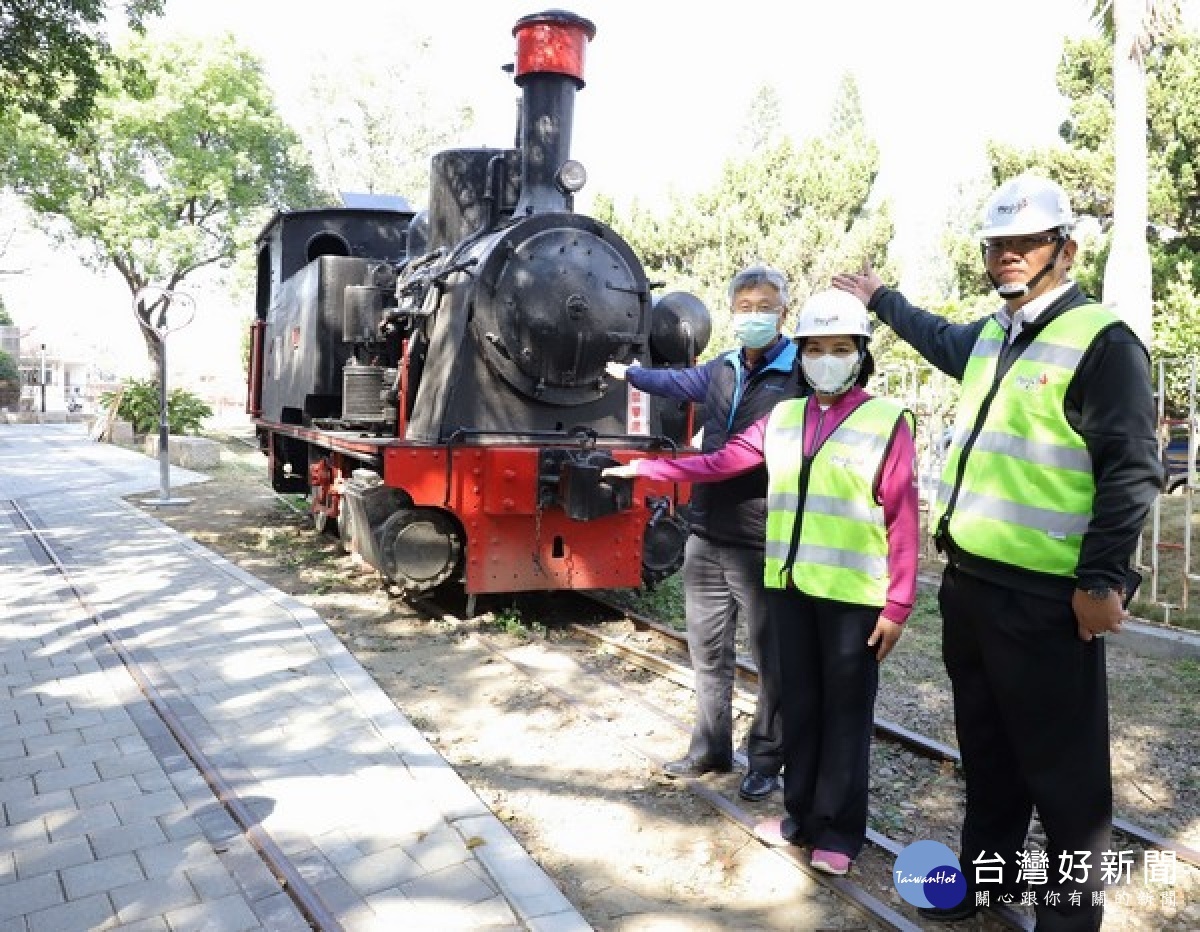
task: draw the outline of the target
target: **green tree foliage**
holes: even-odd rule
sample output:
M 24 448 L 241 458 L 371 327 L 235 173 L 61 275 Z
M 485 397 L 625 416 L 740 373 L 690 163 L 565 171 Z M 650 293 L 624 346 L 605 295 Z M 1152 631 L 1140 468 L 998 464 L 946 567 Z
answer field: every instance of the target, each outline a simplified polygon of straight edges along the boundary
M 1169 34 L 1146 53 L 1148 122 L 1150 248 L 1153 273 L 1155 354 L 1200 354 L 1200 330 L 1195 326 L 1197 295 L 1200 290 L 1200 112 L 1194 104 L 1200 97 L 1200 37 L 1179 32 Z M 1070 103 L 1070 117 L 1061 130 L 1066 146 L 1051 149 L 1019 150 L 999 145 L 989 146 L 993 176 L 997 182 L 1028 168 L 1037 169 L 1065 185 L 1079 214 L 1095 217 L 1106 232 L 1112 221 L 1114 175 L 1111 49 L 1105 39 L 1086 39 L 1067 42 L 1058 72 L 1058 86 Z M 1108 248 L 1103 236 L 1076 263 L 1076 278 L 1092 293 L 1098 295 Z
M 422 78 L 429 42 L 415 41 L 412 52 L 399 58 L 389 49 L 321 62 L 313 72 L 309 92 L 312 105 L 306 108 L 304 122 L 297 127 L 311 152 L 323 187 L 332 191 L 350 191 L 405 195 L 414 206 L 427 200 L 430 155 L 446 146 L 474 123 L 474 112 L 466 103 L 439 107 L 434 90 Z
M 126 379 L 123 384 L 116 416 L 131 423 L 135 433 L 152 433 L 158 430 L 160 418 L 160 393 L 158 383 L 154 380 Z M 169 391 L 167 399 L 167 419 L 170 433 L 178 435 L 198 432 L 204 420 L 213 414 L 211 407 L 196 395 L 183 389 L 176 388 Z M 100 400 L 102 406 L 106 408 L 112 405 L 116 392 L 102 393 Z
M 632 210 L 617 218 L 612 202 L 598 197 L 595 211 L 624 235 L 645 264 L 651 278 L 693 291 L 705 300 L 713 314 L 714 332 L 709 354 L 730 346 L 726 287 L 738 270 L 757 261 L 767 262 L 785 271 L 792 289 L 792 306 L 797 309 L 812 291 L 827 287 L 833 272 L 860 267 L 866 259 L 887 274 L 886 247 L 894 232 L 887 203 L 871 210 L 868 201 L 879 166 L 878 149 L 865 130 L 856 83 L 848 77 L 843 82 L 826 132 L 800 144 L 785 136 L 726 163 L 715 186 L 690 198 L 672 196 L 664 212 L 656 213 L 634 204 Z M 760 115 L 772 113 L 770 96 L 760 90 L 751 113 Z
M 24 113 L 32 115 L 66 137 L 72 136 L 90 117 L 96 95 L 104 84 L 104 70 L 118 63 L 100 29 L 110 4 L 100 0 L 0 0 L 0 113 Z M 161 14 L 164 0 L 129 0 L 123 5 L 129 26 L 140 32 L 146 17 Z
M 217 42 L 158 44 L 137 40 L 126 52 L 144 67 L 137 84 L 120 83 L 112 69 L 95 103 L 95 116 L 69 141 L 30 115 L 0 116 L 0 181 L 14 186 L 50 233 L 74 236 L 90 251 L 85 258 L 96 268 L 114 267 L 134 294 L 149 283 L 170 291 L 196 270 L 232 259 L 260 228 L 271 208 L 306 206 L 316 202 L 315 185 L 298 140 L 277 113 L 259 61 L 230 37 Z M 146 335 L 151 360 L 157 359 L 156 339 Z
M 13 319 L 6 307 L 2 296 L 0 296 L 0 326 L 12 326 L 14 323 Z
M 0 349 L 0 382 L 19 382 L 19 369 L 17 363 L 10 354 Z

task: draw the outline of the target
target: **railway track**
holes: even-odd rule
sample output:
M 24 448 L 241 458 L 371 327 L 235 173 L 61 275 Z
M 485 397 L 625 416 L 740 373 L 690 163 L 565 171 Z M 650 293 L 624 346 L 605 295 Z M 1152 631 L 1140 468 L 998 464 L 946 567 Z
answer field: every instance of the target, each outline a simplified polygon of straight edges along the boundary
M 318 932 L 341 932 L 345 928 L 329 911 L 298 868 L 259 823 L 260 819 L 249 804 L 241 798 L 219 767 L 204 753 L 199 742 L 155 686 L 151 677 L 102 612 L 92 605 L 76 583 L 64 560 L 16 501 L 7 501 L 6 509 L 35 558 L 53 568 L 83 612 L 83 618 L 73 623 L 90 640 L 97 655 L 107 652 L 125 668 L 154 714 L 203 778 L 219 804 L 238 826 L 247 841 L 312 928 Z
M 885 719 L 876 716 L 875 725 L 876 734 L 930 760 L 950 762 L 958 766 L 962 760 L 956 749 Z M 689 686 L 691 677 L 690 668 L 599 634 L 581 625 L 571 625 L 574 632 L 604 645 L 606 649 L 621 653 L 632 662 L 643 664 L 649 669 L 655 669 L 681 685 Z M 1200 867 L 1200 851 L 1162 835 L 1127 819 L 1116 817 L 1113 821 L 1114 830 L 1143 846 L 1166 851 L 1174 851 L 1178 860 Z M 641 630 L 650 631 L 676 648 L 687 649 L 683 634 L 659 622 L 633 612 L 602 598 L 588 594 L 587 598 L 624 615 Z M 758 675 L 752 664 L 740 658 L 737 663 L 737 679 L 750 690 L 757 691 Z M 741 711 L 753 712 L 754 692 L 740 693 L 735 690 L 735 701 Z

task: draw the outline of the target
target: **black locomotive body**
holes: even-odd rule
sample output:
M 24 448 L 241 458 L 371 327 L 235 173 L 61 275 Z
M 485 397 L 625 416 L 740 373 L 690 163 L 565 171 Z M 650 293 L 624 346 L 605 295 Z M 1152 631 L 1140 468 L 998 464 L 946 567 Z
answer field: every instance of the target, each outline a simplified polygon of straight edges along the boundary
M 582 85 L 583 54 L 595 27 L 573 14 L 555 11 L 525 17 L 518 22 L 515 79 L 522 91 L 517 147 L 510 149 L 455 149 L 432 158 L 429 208 L 424 212 L 343 208 L 279 213 L 260 235 L 248 402 L 277 490 L 309 493 L 317 526 L 336 528 L 346 545 L 406 590 L 425 590 L 461 578 L 468 593 L 630 586 L 671 573 L 679 564 L 686 532 L 676 513 L 687 492 L 670 484 L 600 480 L 602 467 L 635 455 L 673 455 L 687 442 L 691 419 L 677 405 L 650 399 L 605 376 L 607 361 L 688 365 L 707 342 L 710 320 L 701 302 L 679 293 L 654 300 L 641 262 L 611 227 L 573 210 L 573 195 L 582 183 L 582 167 L 568 158 L 574 96 Z

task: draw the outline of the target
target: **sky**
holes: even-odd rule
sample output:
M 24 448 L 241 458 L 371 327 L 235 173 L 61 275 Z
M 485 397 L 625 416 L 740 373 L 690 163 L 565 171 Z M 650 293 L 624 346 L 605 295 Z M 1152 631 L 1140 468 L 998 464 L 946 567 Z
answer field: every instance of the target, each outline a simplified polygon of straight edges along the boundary
M 589 185 L 577 203 L 584 209 L 599 191 L 626 205 L 635 199 L 649 206 L 664 203 L 667 192 L 691 193 L 716 181 L 723 162 L 736 152 L 754 90 L 769 83 L 782 99 L 784 131 L 799 140 L 822 131 L 841 77 L 849 71 L 858 80 L 867 127 L 881 148 L 879 193 L 893 201 L 901 275 L 913 278 L 933 248 L 958 182 L 981 176 L 987 139 L 1023 146 L 1053 144 L 1067 110 L 1053 83 L 1064 37 L 1090 33 L 1085 0 L 1011 0 L 999 5 L 947 0 L 840 0 L 836 4 L 743 0 L 716 9 L 678 0 L 444 0 L 434 3 L 399 0 L 167 0 L 167 16 L 152 26 L 152 35 L 205 37 L 229 31 L 261 56 L 285 117 L 302 111 L 313 63 L 352 56 L 366 45 L 404 58 L 419 40 L 428 40 L 427 76 L 449 104 L 462 100 L 475 108 L 476 124 L 457 144 L 505 147 L 513 143 L 516 88 L 500 67 L 514 58 L 513 25 L 521 16 L 557 6 L 590 18 L 598 31 L 587 49 L 586 86 L 576 97 L 572 154 L 588 169 Z M 61 301 L 62 318 L 137 348 L 139 340 L 123 285 L 85 275 L 68 252 L 47 253 L 34 237 L 16 244 L 30 273 L 0 278 L 0 288 L 19 324 L 37 297 L 52 292 L 86 296 Z M 203 306 L 195 327 L 221 330 L 237 323 L 246 310 Z M 423 206 L 423 192 L 399 192 Z

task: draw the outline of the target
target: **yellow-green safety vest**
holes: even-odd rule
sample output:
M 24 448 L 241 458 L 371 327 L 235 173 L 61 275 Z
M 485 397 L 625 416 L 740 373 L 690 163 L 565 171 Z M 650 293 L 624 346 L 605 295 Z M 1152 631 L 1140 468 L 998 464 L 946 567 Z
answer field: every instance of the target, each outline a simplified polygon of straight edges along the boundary
M 1083 539 L 1091 520 L 1095 490 L 1091 459 L 1082 437 L 1072 428 L 1065 415 L 1065 394 L 1087 350 L 1101 332 L 1118 321 L 1114 314 L 1095 303 L 1066 310 L 1043 327 L 996 384 L 997 364 L 1007 335 L 994 317 L 982 329 L 964 372 L 958 411 L 930 525 L 938 533 L 947 533 L 957 547 L 970 554 L 993 561 L 1063 577 L 1074 577 Z
M 884 607 L 889 583 L 887 534 L 882 507 L 876 502 L 874 488 L 900 417 L 912 413 L 885 399 L 871 398 L 854 410 L 830 435 L 812 456 L 806 489 L 800 489 L 804 467 L 803 442 L 807 412 L 807 399 L 788 400 L 774 407 L 765 432 L 764 455 L 768 470 L 767 517 L 764 581 L 767 588 L 788 588 L 789 580 L 796 589 L 811 596 L 863 605 Z M 793 543 L 798 516 L 800 520 L 797 542 Z

